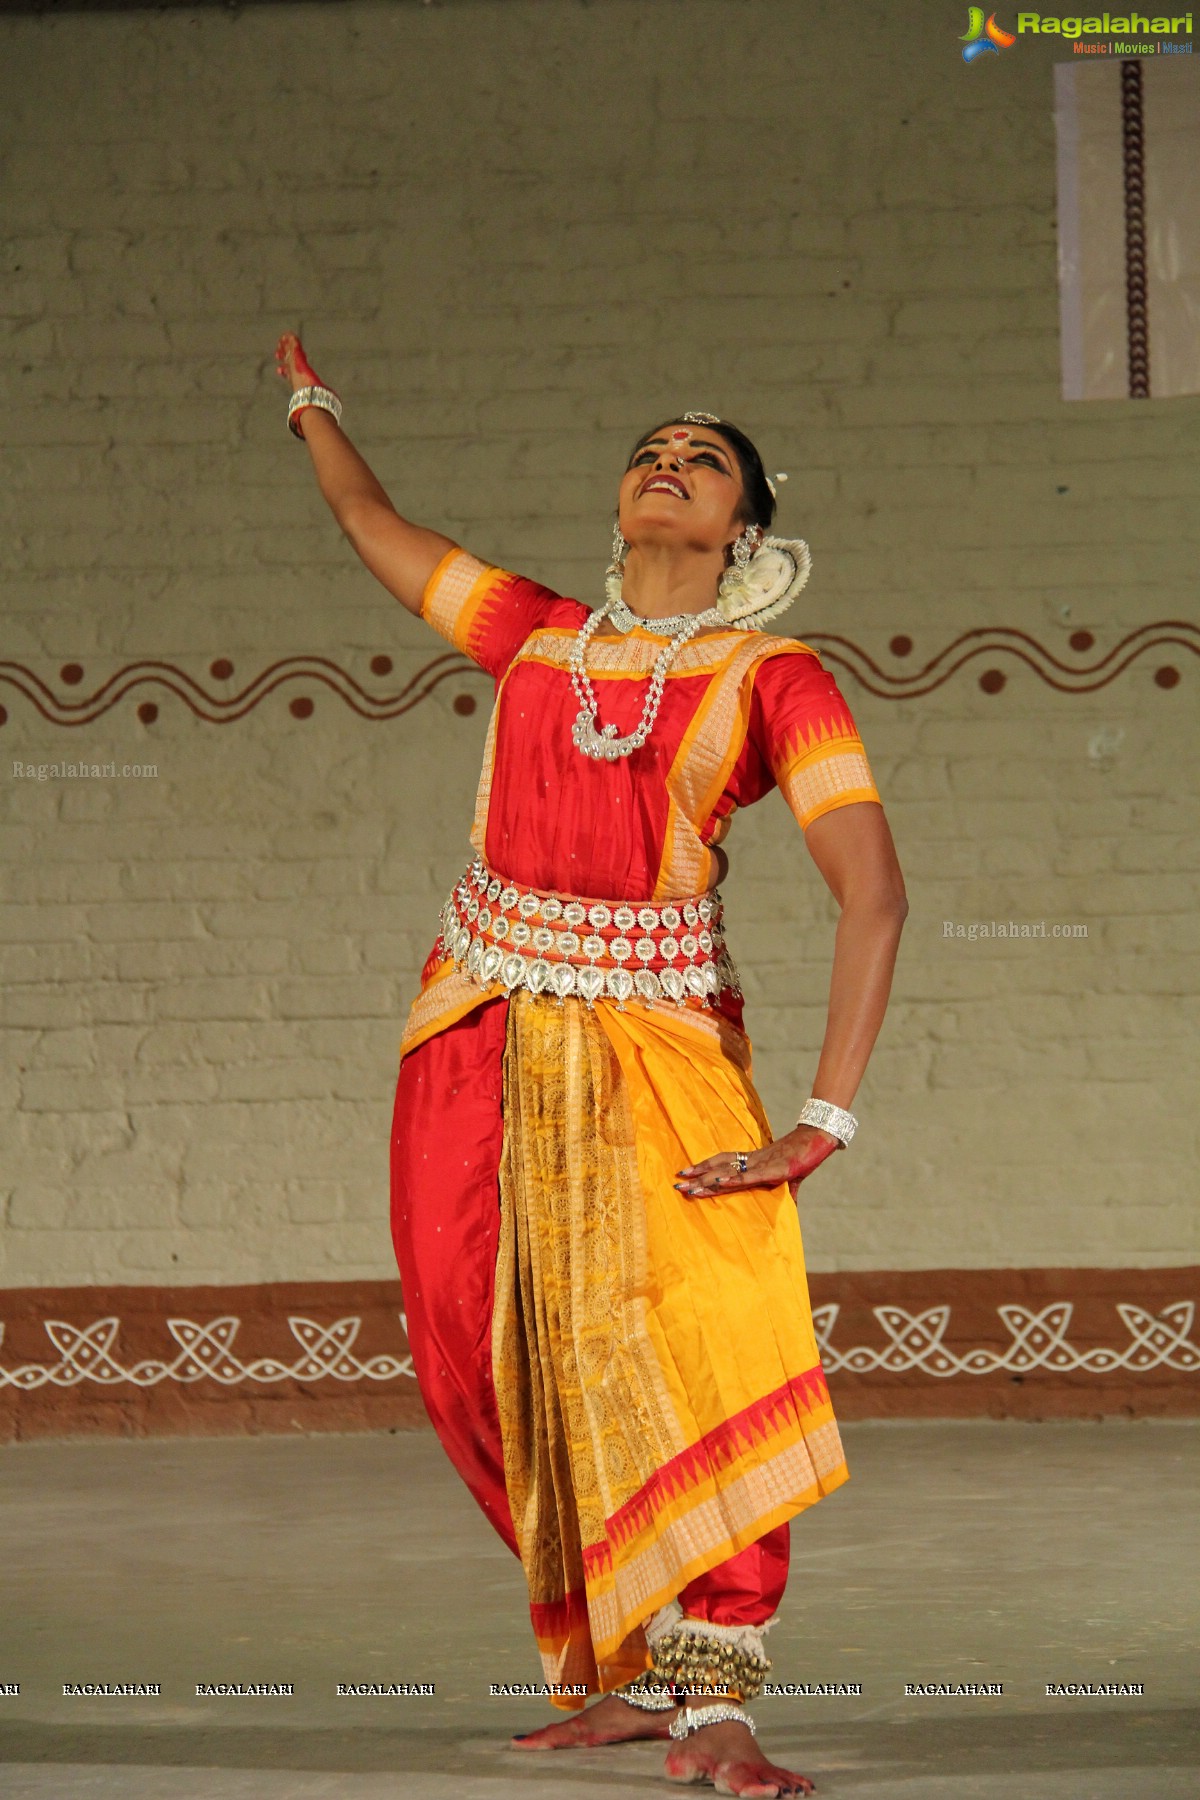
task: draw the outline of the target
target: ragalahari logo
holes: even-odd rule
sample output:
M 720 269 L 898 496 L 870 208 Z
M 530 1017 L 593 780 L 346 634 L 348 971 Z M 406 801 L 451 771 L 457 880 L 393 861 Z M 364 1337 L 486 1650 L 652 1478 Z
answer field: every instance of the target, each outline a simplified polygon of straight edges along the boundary
M 985 22 L 983 8 L 971 5 L 968 9 L 969 29 L 960 40 L 964 45 L 962 53 L 965 62 L 970 63 L 985 52 L 998 53 L 1002 49 L 1010 47 L 1016 42 L 1015 36 L 997 25 L 994 13 L 988 15 Z

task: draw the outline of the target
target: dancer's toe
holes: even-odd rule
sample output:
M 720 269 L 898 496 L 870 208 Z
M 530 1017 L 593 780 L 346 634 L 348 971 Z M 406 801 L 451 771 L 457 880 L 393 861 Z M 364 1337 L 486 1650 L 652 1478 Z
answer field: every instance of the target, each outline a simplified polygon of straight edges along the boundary
M 664 1771 L 669 1780 L 683 1785 L 710 1781 L 719 1794 L 737 1796 L 742 1800 L 783 1800 L 816 1792 L 811 1778 L 773 1763 L 761 1753 L 746 1727 L 739 1723 L 722 1723 L 701 1728 L 667 1754 Z

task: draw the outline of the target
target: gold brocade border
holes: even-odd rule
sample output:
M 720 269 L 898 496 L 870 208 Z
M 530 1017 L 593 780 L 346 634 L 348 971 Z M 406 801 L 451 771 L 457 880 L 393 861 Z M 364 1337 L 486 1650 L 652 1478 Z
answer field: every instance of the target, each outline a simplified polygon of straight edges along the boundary
M 697 892 L 711 884 L 716 862 L 699 835 L 720 796 L 745 742 L 754 688 L 745 678 L 761 662 L 792 649 L 787 643 L 758 639 L 742 644 L 712 680 L 684 736 L 667 778 L 669 803 L 663 850 L 653 896 L 656 900 L 680 892 Z
M 446 958 L 436 968 L 413 1001 L 400 1043 L 399 1056 L 401 1060 L 419 1045 L 468 1014 L 487 1000 L 501 996 L 507 991 L 497 983 L 488 989 L 482 989 L 468 976 L 460 972 L 452 958 Z
M 470 627 L 491 581 L 500 571 L 463 550 L 455 549 L 446 553 L 428 579 L 421 601 L 421 617 L 439 634 L 465 653 L 468 648 Z
M 633 632 L 617 640 L 598 636 L 592 639 L 587 650 L 588 677 L 616 678 L 649 674 L 664 645 L 663 640 Z M 730 632 L 709 638 L 693 639 L 679 649 L 666 675 L 669 679 L 706 673 L 717 674 L 727 665 L 734 650 L 747 643 L 746 634 Z M 578 628 L 546 627 L 530 635 L 517 657 L 565 669 L 578 638 Z M 769 642 L 791 649 L 792 643 L 770 638 Z
M 794 766 L 779 784 L 779 789 L 801 828 L 805 829 L 826 812 L 853 802 L 871 801 L 881 803 L 865 754 L 857 738 L 842 740 L 844 747 L 823 751 Z
M 480 857 L 486 858 L 486 839 L 494 770 L 501 693 L 511 670 L 512 664 L 501 681 L 488 722 L 476 795 L 470 841 Z

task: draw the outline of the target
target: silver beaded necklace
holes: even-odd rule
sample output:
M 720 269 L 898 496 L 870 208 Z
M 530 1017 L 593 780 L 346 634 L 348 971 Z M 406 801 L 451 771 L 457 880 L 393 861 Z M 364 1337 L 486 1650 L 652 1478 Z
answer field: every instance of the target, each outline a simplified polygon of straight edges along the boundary
M 572 739 L 577 749 L 591 759 L 611 761 L 630 755 L 645 743 L 657 716 L 665 685 L 666 673 L 681 647 L 704 626 L 724 624 L 723 616 L 715 606 L 697 614 L 683 614 L 652 620 L 639 617 L 620 599 L 610 594 L 603 604 L 594 610 L 579 630 L 568 661 L 572 686 L 581 704 L 572 729 Z M 625 635 L 639 625 L 654 635 L 667 635 L 671 639 L 655 659 L 640 723 L 631 733 L 619 738 L 615 724 L 598 727 L 598 700 L 586 671 L 585 661 L 588 644 L 605 618 L 611 618 L 617 629 Z

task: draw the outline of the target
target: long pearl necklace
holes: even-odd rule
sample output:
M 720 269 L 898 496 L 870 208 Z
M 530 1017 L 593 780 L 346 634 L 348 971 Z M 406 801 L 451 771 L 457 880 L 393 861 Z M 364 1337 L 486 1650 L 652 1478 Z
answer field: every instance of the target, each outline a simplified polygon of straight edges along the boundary
M 644 744 L 656 719 L 665 686 L 666 673 L 681 647 L 704 626 L 724 623 L 723 616 L 715 606 L 699 614 L 684 614 L 653 620 L 638 618 L 622 600 L 610 595 L 581 626 L 568 661 L 572 685 L 581 705 L 572 729 L 572 739 L 579 752 L 592 759 L 611 761 L 630 755 Z M 585 668 L 586 649 L 605 617 L 611 617 L 618 630 L 625 634 L 639 625 L 654 634 L 670 635 L 670 640 L 655 660 L 639 726 L 624 737 L 618 737 L 614 723 L 598 728 L 598 702 Z

